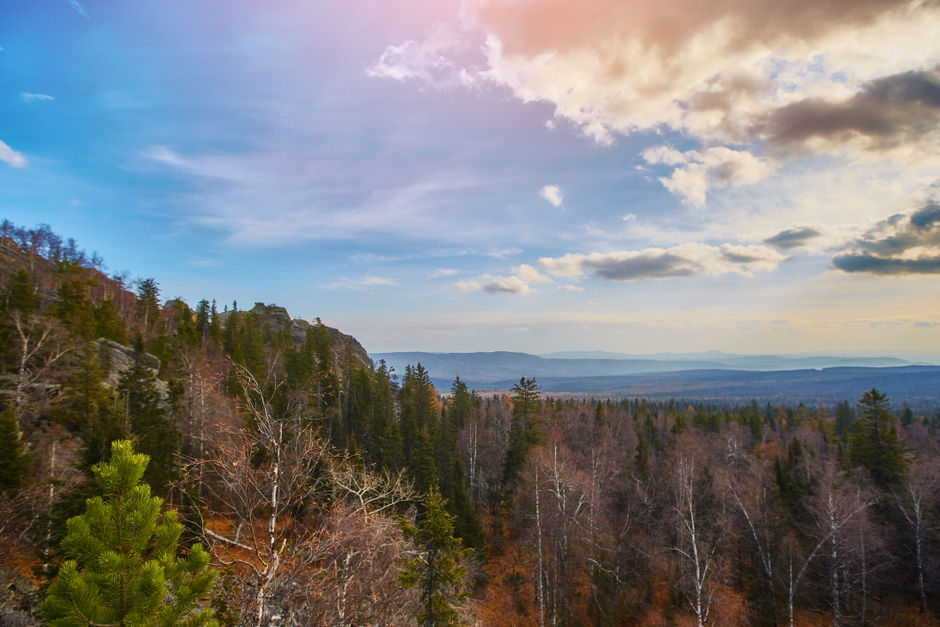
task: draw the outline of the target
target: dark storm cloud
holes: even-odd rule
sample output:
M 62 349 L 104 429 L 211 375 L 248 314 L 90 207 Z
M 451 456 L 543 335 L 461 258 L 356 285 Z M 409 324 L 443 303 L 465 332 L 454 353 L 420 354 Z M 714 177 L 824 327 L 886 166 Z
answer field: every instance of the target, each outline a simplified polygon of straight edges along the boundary
M 880 257 L 865 253 L 837 255 L 833 260 L 835 267 L 846 272 L 864 272 L 881 275 L 928 274 L 940 274 L 940 257 L 926 257 L 915 259 L 904 259 Z
M 590 264 L 597 276 L 606 280 L 625 281 L 648 278 L 686 277 L 695 274 L 694 270 L 690 268 L 688 260 L 675 254 L 670 253 L 642 255 L 627 259 L 609 259 Z
M 797 144 L 813 138 L 832 140 L 843 140 L 857 134 L 873 138 L 875 148 L 888 148 L 901 144 L 915 141 L 928 132 L 936 128 L 940 122 L 940 79 L 936 70 L 932 72 L 909 72 L 879 79 L 867 84 L 863 90 L 851 98 L 841 102 L 831 102 L 818 99 L 805 99 L 777 109 L 768 114 L 755 128 L 757 134 L 766 137 L 771 144 L 781 146 Z
M 909 214 L 895 214 L 884 220 L 864 236 L 853 242 L 850 251 L 837 255 L 833 260 L 834 266 L 846 272 L 865 272 L 883 275 L 918 274 L 940 274 L 940 255 L 931 252 L 915 257 L 908 252 L 913 249 L 922 248 L 928 251 L 940 247 L 940 203 L 930 202 L 922 208 Z
M 821 235 L 817 230 L 809 227 L 794 227 L 796 228 L 786 229 L 776 235 L 764 240 L 764 243 L 775 247 L 779 249 L 787 250 L 800 247 L 809 241 Z

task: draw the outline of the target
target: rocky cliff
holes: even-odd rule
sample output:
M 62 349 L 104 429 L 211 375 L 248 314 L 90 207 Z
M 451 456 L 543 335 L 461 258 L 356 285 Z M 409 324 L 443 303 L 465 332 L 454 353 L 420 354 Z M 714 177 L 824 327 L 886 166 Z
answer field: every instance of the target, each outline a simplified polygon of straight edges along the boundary
M 293 341 L 298 344 L 302 343 L 306 336 L 306 332 L 313 325 L 305 319 L 292 319 L 285 308 L 277 305 L 266 305 L 262 303 L 255 303 L 254 307 L 248 312 L 259 318 L 263 324 L 277 330 L 289 330 Z M 324 325 L 324 327 L 332 337 L 334 341 L 334 352 L 338 367 L 346 362 L 347 354 L 351 357 L 353 366 L 367 368 L 371 365 L 371 361 L 366 350 L 362 346 L 353 336 L 344 333 L 335 328 Z M 225 316 L 225 313 L 219 315 Z

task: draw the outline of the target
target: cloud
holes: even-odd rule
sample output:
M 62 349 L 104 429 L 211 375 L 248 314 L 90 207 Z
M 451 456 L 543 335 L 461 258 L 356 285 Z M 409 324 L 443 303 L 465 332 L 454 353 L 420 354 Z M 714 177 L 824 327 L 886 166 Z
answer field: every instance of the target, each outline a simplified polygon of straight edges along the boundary
M 21 99 L 25 102 L 33 102 L 52 101 L 56 99 L 52 96 L 44 93 L 39 93 L 21 92 L 20 95 Z
M 594 0 L 588 3 L 571 3 L 564 0 L 479 0 L 464 3 L 463 15 L 487 34 L 488 78 L 509 87 L 520 100 L 549 102 L 556 106 L 556 117 L 566 117 L 599 141 L 608 141 L 611 133 L 667 126 L 699 136 L 733 138 L 752 117 L 810 92 L 828 93 L 853 89 L 853 84 L 904 70 L 923 69 L 933 56 L 929 50 L 940 16 L 936 3 L 838 0 L 781 4 L 772 0 L 731 0 L 723 3 L 685 2 L 680 5 L 656 0 Z M 887 44 L 895 54 L 879 61 L 878 48 Z
M 849 245 L 848 250 L 835 256 L 833 262 L 836 268 L 849 273 L 859 272 L 883 275 L 926 274 L 940 274 L 940 204 L 933 201 L 921 208 L 908 214 L 895 214 L 881 221 Z
M 24 167 L 28 162 L 27 158 L 21 153 L 13 149 L 0 139 L 0 161 L 6 162 L 14 167 Z
M 356 278 L 342 277 L 323 286 L 330 289 L 351 289 L 356 290 L 377 287 L 390 287 L 398 285 L 398 282 L 390 278 L 373 276 L 367 274 L 362 277 Z
M 559 286 L 558 289 L 559 291 L 572 292 L 582 292 L 583 288 L 579 286 L 569 284 L 567 285 Z
M 456 282 L 454 286 L 458 291 L 469 292 L 480 291 L 493 294 L 501 293 L 522 294 L 528 294 L 538 292 L 533 288 L 533 284 L 552 282 L 552 280 L 530 265 L 522 264 L 512 270 L 513 274 L 509 276 L 496 276 L 489 274 L 484 274 L 474 280 Z
M 439 89 L 444 89 L 457 86 L 470 87 L 478 83 L 479 79 L 475 74 L 461 67 L 457 59 L 468 48 L 465 39 L 446 24 L 437 24 L 422 42 L 410 40 L 398 45 L 388 46 L 374 65 L 366 69 L 367 76 L 378 78 L 385 78 L 400 81 L 415 81 Z
M 90 18 L 83 5 L 77 0 L 67 0 L 68 4 L 79 14 L 86 18 Z
M 715 246 L 697 243 L 687 243 L 666 249 L 650 248 L 639 251 L 623 250 L 604 253 L 570 254 L 555 258 L 548 257 L 539 259 L 539 265 L 550 274 L 557 276 L 580 276 L 589 272 L 600 279 L 611 281 L 626 281 L 734 273 L 750 276 L 756 271 L 773 269 L 786 257 L 766 246 L 747 246 L 726 244 Z
M 819 231 L 813 228 L 805 226 L 801 226 L 784 230 L 773 236 L 764 240 L 764 243 L 779 249 L 788 250 L 801 247 L 809 241 L 818 237 L 822 234 Z
M 546 200 L 555 207 L 560 207 L 563 203 L 563 195 L 562 191 L 558 185 L 545 185 L 539 191 L 539 196 Z
M 714 147 L 701 151 L 693 150 L 682 152 L 666 146 L 660 146 L 646 149 L 641 155 L 647 163 L 671 166 L 675 168 L 670 176 L 658 179 L 666 188 L 693 204 L 702 205 L 706 202 L 707 192 L 710 188 L 747 185 L 755 183 L 766 177 L 771 171 L 771 167 L 766 159 L 755 156 L 745 150 L 734 150 L 724 147 Z
M 458 270 L 450 268 L 439 268 L 430 273 L 429 278 L 437 278 L 453 276 L 458 274 Z
M 705 204 L 710 189 L 751 185 L 795 160 L 816 152 L 837 156 L 845 161 L 828 165 L 834 169 L 874 156 L 922 165 L 935 161 L 938 138 L 936 33 L 940 31 L 940 2 L 918 0 L 796 0 L 785 4 L 775 0 L 728 0 L 721 2 L 663 2 L 659 0 L 589 0 L 580 4 L 564 0 L 461 0 L 461 28 L 443 39 L 436 28 L 423 43 L 405 42 L 406 51 L 423 51 L 414 67 L 446 67 L 449 86 L 490 84 L 506 89 L 520 102 L 549 104 L 554 122 L 565 121 L 602 146 L 637 131 L 674 132 L 699 149 L 672 163 L 659 162 L 672 170 L 659 181 L 688 203 Z M 400 75 L 433 84 L 442 84 L 434 72 L 412 69 Z M 485 62 L 468 61 L 468 50 L 483 49 Z
M 936 131 L 940 124 L 940 71 L 913 71 L 881 78 L 864 85 L 861 91 L 846 100 L 829 101 L 818 98 L 804 99 L 773 110 L 755 127 L 755 131 L 775 146 L 803 146 L 815 140 L 814 148 L 818 150 L 825 144 L 843 145 L 855 138 L 864 138 L 864 148 L 868 150 L 883 150 L 895 148 L 903 144 L 923 144 L 932 150 L 940 139 Z
M 453 242 L 486 243 L 492 250 L 473 249 L 472 253 L 500 258 L 519 253 L 518 247 L 499 248 L 510 239 L 497 207 L 480 206 L 475 219 L 454 230 L 452 214 L 441 210 L 444 206 L 456 206 L 487 181 L 472 172 L 449 170 L 428 175 L 416 172 L 410 180 L 409 173 L 390 170 L 379 158 L 350 167 L 338 165 L 334 155 L 324 148 L 311 148 L 309 141 L 296 143 L 263 145 L 249 152 L 183 153 L 164 145 L 151 146 L 139 152 L 141 168 L 162 170 L 184 178 L 189 185 L 176 187 L 167 204 L 176 207 L 179 220 L 189 226 L 195 225 L 228 233 L 228 244 L 275 245 L 322 239 L 376 237 L 386 241 L 391 234 Z
M 486 251 L 481 253 L 482 255 L 499 259 L 504 259 L 511 256 L 514 256 L 522 252 L 520 248 L 510 247 L 509 248 L 497 249 Z

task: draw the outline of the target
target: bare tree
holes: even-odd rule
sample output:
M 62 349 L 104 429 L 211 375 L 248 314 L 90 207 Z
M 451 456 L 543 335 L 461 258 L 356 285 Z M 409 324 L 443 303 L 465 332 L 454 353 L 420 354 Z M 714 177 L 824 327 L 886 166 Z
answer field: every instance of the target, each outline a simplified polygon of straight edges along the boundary
M 825 462 L 818 478 L 818 487 L 810 505 L 814 528 L 811 533 L 817 540 L 794 578 L 792 555 L 792 538 L 788 568 L 787 597 L 788 620 L 791 627 L 794 623 L 794 598 L 796 589 L 814 559 L 827 544 L 829 549 L 828 583 L 833 625 L 841 625 L 842 587 L 839 582 L 845 555 L 839 554 L 844 540 L 842 534 L 847 525 L 877 501 L 863 493 L 859 487 L 846 481 L 836 462 L 832 460 Z
M 67 341 L 64 332 L 51 321 L 34 316 L 30 316 L 25 320 L 18 311 L 11 315 L 11 320 L 15 334 L 14 342 L 16 361 L 16 372 L 4 376 L 13 388 L 7 392 L 12 396 L 12 403 L 15 416 L 20 424 L 30 400 L 37 400 L 47 395 L 52 389 L 47 380 L 55 366 L 73 349 Z
M 284 609 L 271 602 L 291 586 L 291 572 L 301 567 L 297 562 L 306 552 L 302 546 L 303 530 L 303 511 L 316 491 L 323 488 L 324 473 L 316 473 L 316 466 L 327 458 L 327 445 L 307 429 L 292 433 L 288 432 L 283 422 L 272 415 L 270 403 L 254 376 L 244 368 L 235 365 L 234 373 L 242 387 L 244 407 L 253 424 L 239 429 L 226 428 L 215 434 L 205 458 L 192 460 L 186 469 L 189 477 L 203 477 L 201 499 L 193 489 L 204 537 L 216 559 L 224 565 L 235 567 L 240 579 L 233 604 L 241 608 L 242 617 L 258 625 L 265 624 Z
M 687 600 L 700 627 L 708 622 L 714 591 L 711 581 L 717 570 L 716 560 L 721 538 L 720 525 L 707 521 L 702 501 L 709 489 L 700 482 L 702 470 L 697 464 L 694 455 L 680 454 L 676 461 L 674 481 L 675 511 L 679 527 L 676 545 L 672 548 L 681 558 L 680 562 L 684 580 L 691 580 L 691 593 L 687 593 Z M 711 512 L 710 517 L 718 513 Z
M 929 523 L 928 514 L 936 504 L 938 483 L 940 479 L 940 463 L 935 457 L 917 462 L 912 469 L 908 480 L 903 488 L 894 494 L 894 499 L 913 535 L 915 564 L 921 612 L 927 612 L 927 597 L 925 583 L 925 563 L 924 546 L 927 536 L 935 530 Z

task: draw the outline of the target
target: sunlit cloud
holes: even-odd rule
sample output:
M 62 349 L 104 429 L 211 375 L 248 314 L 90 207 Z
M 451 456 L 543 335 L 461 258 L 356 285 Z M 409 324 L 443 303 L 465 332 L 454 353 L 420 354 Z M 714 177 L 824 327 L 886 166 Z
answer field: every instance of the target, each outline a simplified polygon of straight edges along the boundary
M 457 282 L 453 285 L 458 291 L 467 292 L 483 292 L 493 294 L 505 293 L 512 294 L 528 294 L 538 292 L 532 285 L 552 282 L 552 279 L 546 276 L 530 265 L 524 264 L 512 269 L 513 274 L 506 276 L 497 276 L 489 274 L 480 275 L 477 279 Z
M 367 75 L 378 78 L 384 78 L 402 81 L 414 81 L 439 89 L 444 89 L 457 86 L 470 87 L 478 83 L 480 79 L 476 73 L 462 67 L 457 59 L 468 50 L 468 44 L 464 37 L 445 24 L 438 24 L 425 39 L 419 42 L 410 40 L 398 45 L 389 45 L 374 65 L 366 69 Z
M 568 120 L 587 137 L 605 146 L 634 131 L 670 129 L 696 141 L 702 146 L 668 162 L 657 152 L 646 153 L 647 161 L 672 168 L 660 180 L 667 189 L 692 204 L 705 205 L 710 189 L 754 184 L 774 170 L 774 160 L 821 152 L 840 155 L 849 160 L 870 152 L 907 161 L 934 158 L 940 118 L 936 34 L 940 29 L 940 6 L 932 2 L 831 0 L 802 8 L 767 0 L 734 0 L 723 3 L 672 3 L 653 0 L 594 0 L 583 4 L 562 0 L 464 0 L 460 14 L 464 29 L 451 32 L 446 49 L 436 28 L 422 45 L 406 41 L 412 47 L 434 49 L 434 64 L 447 66 L 449 75 L 466 74 L 469 78 L 448 84 L 487 82 L 508 88 L 521 102 L 545 102 L 554 106 L 554 118 Z M 486 51 L 485 69 L 466 62 L 465 49 L 474 45 Z
M 649 164 L 663 164 L 675 167 L 670 176 L 658 179 L 666 188 L 690 202 L 699 205 L 705 204 L 708 189 L 732 186 L 739 186 L 756 183 L 763 179 L 772 171 L 767 159 L 756 157 L 746 150 L 734 150 L 724 147 L 714 147 L 701 151 L 693 150 L 681 152 L 667 146 L 660 146 L 645 150 L 641 155 Z
M 24 167 L 28 162 L 27 158 L 21 153 L 13 149 L 0 139 L 0 160 L 14 167 Z
M 546 185 L 541 188 L 539 192 L 540 197 L 541 197 L 557 208 L 563 204 L 563 195 L 562 191 L 558 185 Z

